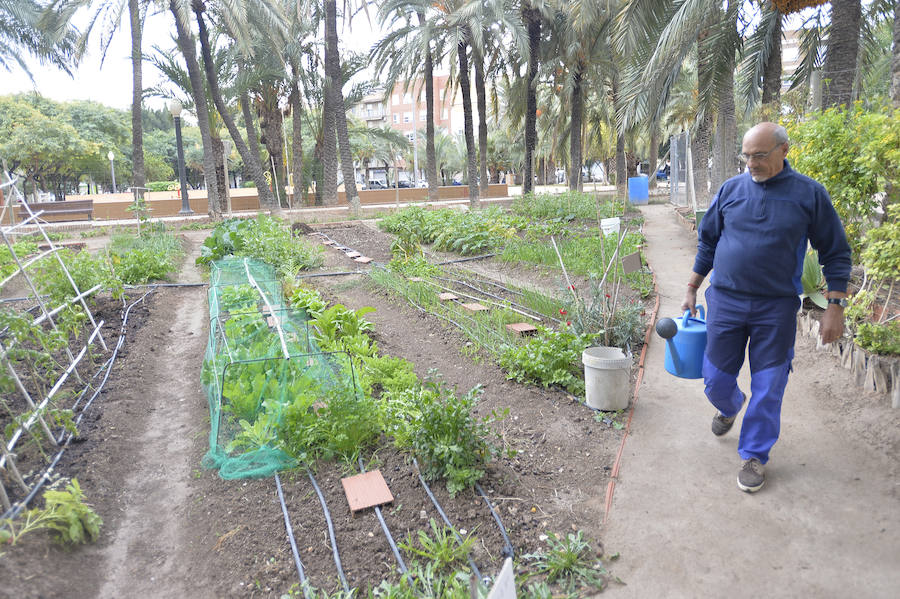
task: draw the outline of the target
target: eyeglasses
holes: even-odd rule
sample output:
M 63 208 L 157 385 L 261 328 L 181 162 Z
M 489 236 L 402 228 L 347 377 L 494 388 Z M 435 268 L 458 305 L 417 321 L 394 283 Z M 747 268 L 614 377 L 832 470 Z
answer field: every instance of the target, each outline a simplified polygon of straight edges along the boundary
M 766 159 L 769 155 L 782 145 L 782 143 L 779 143 L 770 150 L 766 152 L 755 153 L 751 154 L 741 153 L 738 156 L 739 159 L 745 163 L 747 163 L 751 160 L 756 160 L 758 161 Z

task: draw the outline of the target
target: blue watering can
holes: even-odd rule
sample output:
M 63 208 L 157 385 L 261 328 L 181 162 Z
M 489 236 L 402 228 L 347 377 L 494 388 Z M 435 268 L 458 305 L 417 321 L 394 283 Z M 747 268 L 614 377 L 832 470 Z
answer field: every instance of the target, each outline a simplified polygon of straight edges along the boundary
M 702 378 L 702 366 L 707 337 L 705 314 L 703 306 L 698 305 L 699 317 L 691 317 L 690 311 L 686 311 L 681 319 L 662 318 L 657 322 L 656 331 L 662 338 L 666 339 L 665 368 L 669 373 L 681 378 L 693 379 Z

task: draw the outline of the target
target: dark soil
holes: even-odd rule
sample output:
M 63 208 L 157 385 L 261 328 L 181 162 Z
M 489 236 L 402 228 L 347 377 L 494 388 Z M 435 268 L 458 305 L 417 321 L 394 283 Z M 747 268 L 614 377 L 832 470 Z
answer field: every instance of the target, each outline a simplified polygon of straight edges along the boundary
M 200 384 L 200 369 L 208 331 L 205 288 L 158 289 L 129 319 L 129 334 L 105 390 L 82 429 L 81 442 L 68 451 L 59 471 L 64 477 L 77 477 L 91 504 L 104 520 L 101 538 L 94 544 L 72 548 L 57 546 L 43 531 L 27 535 L 0 559 L 0 597 L 280 597 L 298 580 L 273 479 L 225 481 L 199 465 L 208 447 L 208 402 Z M 370 315 L 380 352 L 410 359 L 420 377 L 437 375 L 463 393 L 480 384 L 484 390 L 476 412 L 509 411 L 496 427 L 502 447 L 516 452 L 494 460 L 481 484 L 504 521 L 517 556 L 546 546 L 540 535 L 584 530 L 599 554 L 604 495 L 622 433 L 562 391 L 512 383 L 489 359 L 471 351 L 461 334 L 369 284 L 366 276 L 309 278 L 330 299 L 354 308 L 373 306 L 377 311 Z M 367 587 L 396 575 L 397 563 L 372 511 L 351 516 L 339 478 L 359 471 L 327 462 L 314 473 L 333 519 L 340 555 L 350 587 Z M 340 589 L 322 509 L 305 471 L 282 473 L 283 493 L 305 572 L 314 586 L 331 590 Z M 368 468 L 380 468 L 395 498 L 384 510 L 385 521 L 398 543 L 439 518 L 406 457 L 384 443 L 376 453 L 364 456 Z M 477 536 L 473 557 L 484 574 L 494 575 L 502 562 L 503 539 L 484 501 L 469 490 L 451 499 L 441 481 L 430 485 L 453 525 Z M 327 227 L 328 236 L 379 261 L 390 260 L 390 237 L 365 223 Z M 325 271 L 364 268 L 335 250 L 327 249 Z M 189 257 L 179 280 L 201 280 Z M 187 233 L 194 255 L 207 231 Z

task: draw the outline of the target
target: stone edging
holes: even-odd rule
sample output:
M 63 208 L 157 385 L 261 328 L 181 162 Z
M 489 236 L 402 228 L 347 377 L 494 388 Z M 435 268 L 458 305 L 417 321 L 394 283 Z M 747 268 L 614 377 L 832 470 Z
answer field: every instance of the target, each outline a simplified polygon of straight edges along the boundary
M 871 353 L 857 346 L 852 339 L 844 338 L 831 344 L 823 345 L 819 338 L 819 321 L 811 317 L 809 313 L 799 313 L 798 318 L 798 331 L 815 340 L 817 349 L 827 351 L 839 359 L 841 366 L 850 371 L 857 386 L 867 391 L 873 391 L 890 395 L 893 408 L 900 409 L 900 357 L 883 356 Z

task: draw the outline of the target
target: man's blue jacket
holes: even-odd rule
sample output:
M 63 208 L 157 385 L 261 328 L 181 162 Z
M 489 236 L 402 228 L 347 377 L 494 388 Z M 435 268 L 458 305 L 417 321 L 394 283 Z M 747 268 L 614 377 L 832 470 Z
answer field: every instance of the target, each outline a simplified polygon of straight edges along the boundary
M 851 266 L 851 253 L 842 224 L 824 187 L 817 182 L 793 170 L 785 159 L 783 171 L 761 183 L 754 182 L 748 171 L 727 180 L 715 196 L 698 229 L 698 248 L 693 271 L 704 276 L 714 270 L 710 283 L 715 287 L 749 296 L 781 297 L 802 294 L 801 278 L 807 241 L 817 250 L 829 291 L 846 292 Z

